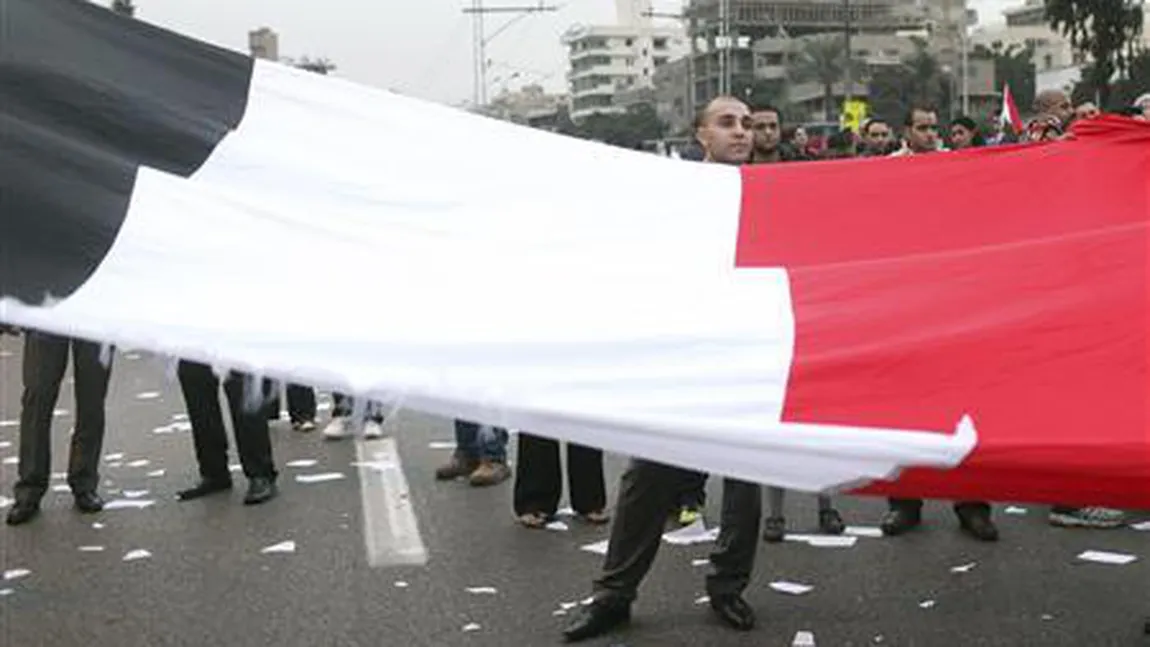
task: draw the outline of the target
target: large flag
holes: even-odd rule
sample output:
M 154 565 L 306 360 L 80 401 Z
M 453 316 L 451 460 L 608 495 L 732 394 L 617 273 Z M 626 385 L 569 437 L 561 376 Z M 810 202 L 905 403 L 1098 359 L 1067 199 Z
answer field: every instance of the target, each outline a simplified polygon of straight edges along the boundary
M 656 460 L 797 489 L 861 488 L 864 493 L 1150 506 L 1150 440 L 1147 433 L 1147 228 L 1150 125 L 1119 119 L 1093 121 L 1064 142 L 892 159 L 739 168 L 678 161 L 541 132 L 220 50 L 76 0 L 0 0 L 0 320 L 384 399 L 398 406 L 516 428 Z

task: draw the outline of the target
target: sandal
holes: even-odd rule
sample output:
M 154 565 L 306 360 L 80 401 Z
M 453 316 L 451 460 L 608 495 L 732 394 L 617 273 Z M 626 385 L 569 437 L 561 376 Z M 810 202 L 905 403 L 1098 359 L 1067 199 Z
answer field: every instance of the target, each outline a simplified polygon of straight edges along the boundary
M 545 527 L 548 521 L 547 516 L 542 513 L 535 512 L 537 513 L 528 513 L 521 515 L 516 520 L 523 526 L 530 529 L 541 529 Z
M 582 519 L 594 525 L 602 525 L 608 523 L 610 520 L 610 515 L 606 512 L 602 510 L 598 510 L 580 515 Z

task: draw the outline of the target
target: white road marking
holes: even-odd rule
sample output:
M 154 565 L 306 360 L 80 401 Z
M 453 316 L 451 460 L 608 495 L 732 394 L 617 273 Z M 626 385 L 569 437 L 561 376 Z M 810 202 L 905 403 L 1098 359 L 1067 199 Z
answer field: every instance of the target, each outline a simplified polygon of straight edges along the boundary
M 427 561 L 427 551 L 421 536 L 410 497 L 410 492 L 394 439 L 384 438 L 376 440 L 356 439 L 357 466 L 359 473 L 364 529 L 364 537 L 369 565 L 373 567 L 392 565 L 424 565 Z

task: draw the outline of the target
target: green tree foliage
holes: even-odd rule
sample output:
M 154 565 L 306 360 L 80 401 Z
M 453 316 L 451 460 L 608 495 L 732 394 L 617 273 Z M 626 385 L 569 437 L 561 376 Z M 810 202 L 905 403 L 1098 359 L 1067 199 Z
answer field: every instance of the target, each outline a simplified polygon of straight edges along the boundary
M 915 39 L 915 51 L 908 55 L 897 65 L 877 67 L 872 74 L 868 88 L 868 101 L 871 113 L 898 124 L 912 105 L 926 105 L 940 110 L 940 117 L 947 118 L 946 108 L 951 102 L 950 79 L 944 72 L 937 58 L 928 50 L 926 41 Z
M 1013 44 L 1005 48 L 1001 42 L 994 42 L 990 48 L 982 45 L 976 46 L 971 54 L 972 59 L 993 60 L 996 86 L 999 89 L 1008 84 L 1016 104 L 1022 110 L 1027 110 L 1033 103 L 1035 95 L 1035 75 L 1034 50 L 1032 46 L 1023 47 Z
M 618 114 L 606 113 L 595 113 L 574 124 L 573 132 L 567 133 L 581 138 L 593 140 L 629 149 L 642 149 L 644 142 L 661 139 L 666 135 L 667 126 L 659 119 L 653 106 L 646 103 L 631 106 L 623 113 Z
M 844 36 L 838 36 L 813 38 L 804 42 L 801 48 L 790 61 L 788 67 L 788 74 L 796 82 L 816 82 L 823 88 L 825 111 L 824 117 L 828 121 L 837 121 L 837 111 L 834 99 L 834 85 L 843 82 L 848 68 L 848 61 Z M 851 67 L 854 78 L 859 78 L 864 68 L 857 62 L 852 62 Z
M 1107 110 L 1114 110 L 1129 106 L 1140 95 L 1150 90 L 1150 50 L 1140 49 L 1128 60 L 1126 72 L 1120 79 L 1109 85 L 1109 93 L 1101 107 Z M 1076 105 L 1088 101 L 1093 102 L 1097 100 L 1097 88 L 1092 80 L 1098 74 L 1092 69 L 1095 65 L 1089 65 L 1083 70 L 1082 79 L 1075 86 L 1072 93 L 1072 98 Z
M 1090 55 L 1093 63 L 1084 71 L 1083 80 L 1092 95 L 1097 93 L 1103 105 L 1109 105 L 1110 82 L 1116 73 L 1124 73 L 1136 53 L 1136 45 L 1141 31 L 1143 16 L 1141 0 L 1046 0 L 1046 17 L 1051 26 L 1069 38 L 1075 48 Z

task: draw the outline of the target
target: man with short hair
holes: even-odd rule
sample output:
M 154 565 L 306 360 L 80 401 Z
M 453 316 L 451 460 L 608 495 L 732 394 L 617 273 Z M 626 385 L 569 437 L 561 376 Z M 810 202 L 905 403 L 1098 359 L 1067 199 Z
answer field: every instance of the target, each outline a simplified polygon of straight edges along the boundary
M 937 114 L 934 109 L 920 106 L 915 106 L 908 111 L 904 120 L 903 141 L 903 147 L 891 155 L 900 156 L 935 152 L 939 150 L 939 124 Z
M 667 516 L 675 507 L 681 484 L 692 477 L 691 471 L 642 459 L 635 459 L 621 478 L 615 515 L 602 572 L 595 582 L 591 603 L 580 606 L 563 633 L 568 642 L 574 642 L 599 636 L 629 621 L 631 605 L 637 595 L 637 589 L 657 554 Z M 762 505 L 760 485 L 725 478 L 719 536 L 711 556 L 713 571 L 707 578 L 706 586 L 712 611 L 727 625 L 745 632 L 755 625 L 754 611 L 740 595 L 749 582 L 757 548 Z M 696 136 L 705 154 L 704 162 L 737 165 L 745 163 L 752 155 L 754 127 L 750 109 L 743 101 L 731 96 L 719 96 L 704 107 L 697 122 Z
M 1038 93 L 1035 98 L 1033 106 L 1034 112 L 1041 116 L 1049 116 L 1057 119 L 1059 127 L 1065 127 L 1073 119 L 1075 112 L 1070 97 L 1066 92 L 1056 89 L 1050 89 Z
M 888 156 L 893 139 L 890 125 L 883 119 L 876 117 L 865 120 L 860 129 L 862 145 L 861 157 Z

